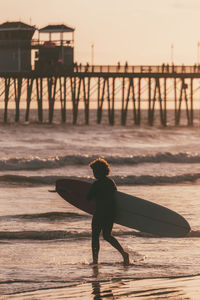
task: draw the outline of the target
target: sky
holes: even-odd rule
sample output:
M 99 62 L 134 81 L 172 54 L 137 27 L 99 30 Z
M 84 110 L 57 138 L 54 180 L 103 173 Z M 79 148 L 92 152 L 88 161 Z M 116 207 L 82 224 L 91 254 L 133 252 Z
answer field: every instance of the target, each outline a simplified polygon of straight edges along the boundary
M 8 21 L 21 21 L 33 25 L 40 28 L 49 24 L 59 24 L 63 23 L 75 28 L 75 61 L 83 64 L 92 62 L 92 43 L 94 46 L 94 64 L 99 65 L 116 65 L 119 61 L 122 66 L 127 61 L 129 65 L 158 65 L 164 63 L 170 63 L 190 65 L 196 63 L 200 60 L 200 17 L 200 0 L 92 0 L 1 0 L 1 6 L 0 23 Z

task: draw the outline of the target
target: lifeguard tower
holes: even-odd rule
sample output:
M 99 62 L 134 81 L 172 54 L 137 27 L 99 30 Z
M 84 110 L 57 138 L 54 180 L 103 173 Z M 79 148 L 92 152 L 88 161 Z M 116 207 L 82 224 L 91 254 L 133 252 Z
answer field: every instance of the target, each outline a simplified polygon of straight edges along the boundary
M 39 29 L 39 37 L 38 50 L 35 54 L 35 70 L 40 72 L 56 72 L 69 71 L 69 72 L 73 70 L 74 58 L 74 31 L 75 29 L 65 25 L 61 24 L 62 25 L 49 25 L 43 28 Z M 48 39 L 40 40 L 40 34 L 48 34 Z M 68 38 L 65 37 L 66 33 Z M 70 33 L 70 38 L 69 36 Z
M 31 71 L 31 41 L 36 28 L 21 22 L 6 22 L 0 25 L 0 72 L 27 72 Z

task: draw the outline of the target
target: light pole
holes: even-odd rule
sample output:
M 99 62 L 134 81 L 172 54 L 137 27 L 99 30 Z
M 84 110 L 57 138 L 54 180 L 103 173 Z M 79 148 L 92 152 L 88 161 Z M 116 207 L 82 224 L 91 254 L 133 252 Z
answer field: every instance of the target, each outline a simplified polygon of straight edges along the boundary
M 94 45 L 92 42 L 91 49 L 91 63 L 93 67 L 94 64 Z
M 197 44 L 197 65 L 199 65 L 199 56 L 200 52 L 199 54 L 200 50 L 200 41 L 198 41 Z
M 174 62 L 174 45 L 172 42 L 171 47 L 171 63 L 173 66 Z

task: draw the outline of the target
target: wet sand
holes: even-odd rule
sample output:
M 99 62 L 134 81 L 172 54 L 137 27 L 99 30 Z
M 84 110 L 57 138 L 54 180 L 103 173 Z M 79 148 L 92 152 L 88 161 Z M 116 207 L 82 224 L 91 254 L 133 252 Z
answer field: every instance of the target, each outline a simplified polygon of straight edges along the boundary
M 138 298 L 142 300 L 147 299 L 152 300 L 161 299 L 182 300 L 186 299 L 199 300 L 200 290 L 200 276 L 196 276 L 175 278 L 165 278 L 133 279 L 135 280 L 125 279 L 119 280 L 114 278 L 109 281 L 105 281 L 102 279 L 98 280 L 98 273 L 97 268 L 94 271 L 94 278 L 89 282 L 65 287 L 64 281 L 62 285 L 56 288 L 40 289 L 40 290 L 17 294 L 0 297 L 0 299 L 50 299 L 80 299 L 85 300 L 100 299 L 104 298 L 109 299 L 136 299 Z M 99 267 L 100 272 L 101 267 Z

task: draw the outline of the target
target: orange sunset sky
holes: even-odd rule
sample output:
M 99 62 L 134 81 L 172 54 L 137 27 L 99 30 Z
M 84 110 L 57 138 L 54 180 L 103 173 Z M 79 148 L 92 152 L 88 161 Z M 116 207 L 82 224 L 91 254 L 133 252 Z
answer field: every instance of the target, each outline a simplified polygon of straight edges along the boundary
M 100 0 L 11 0 L 2 0 L 1 7 L 0 22 L 21 20 L 26 23 L 42 27 L 49 24 L 64 23 L 75 28 L 75 61 L 83 63 L 87 62 L 91 63 L 91 45 L 94 44 L 94 64 L 117 64 L 118 60 L 123 65 L 127 60 L 129 65 L 146 64 L 153 64 L 171 63 L 172 57 L 174 57 L 174 64 L 193 64 L 198 62 L 200 47 L 197 42 L 200 41 L 200 0 L 194 0 Z

